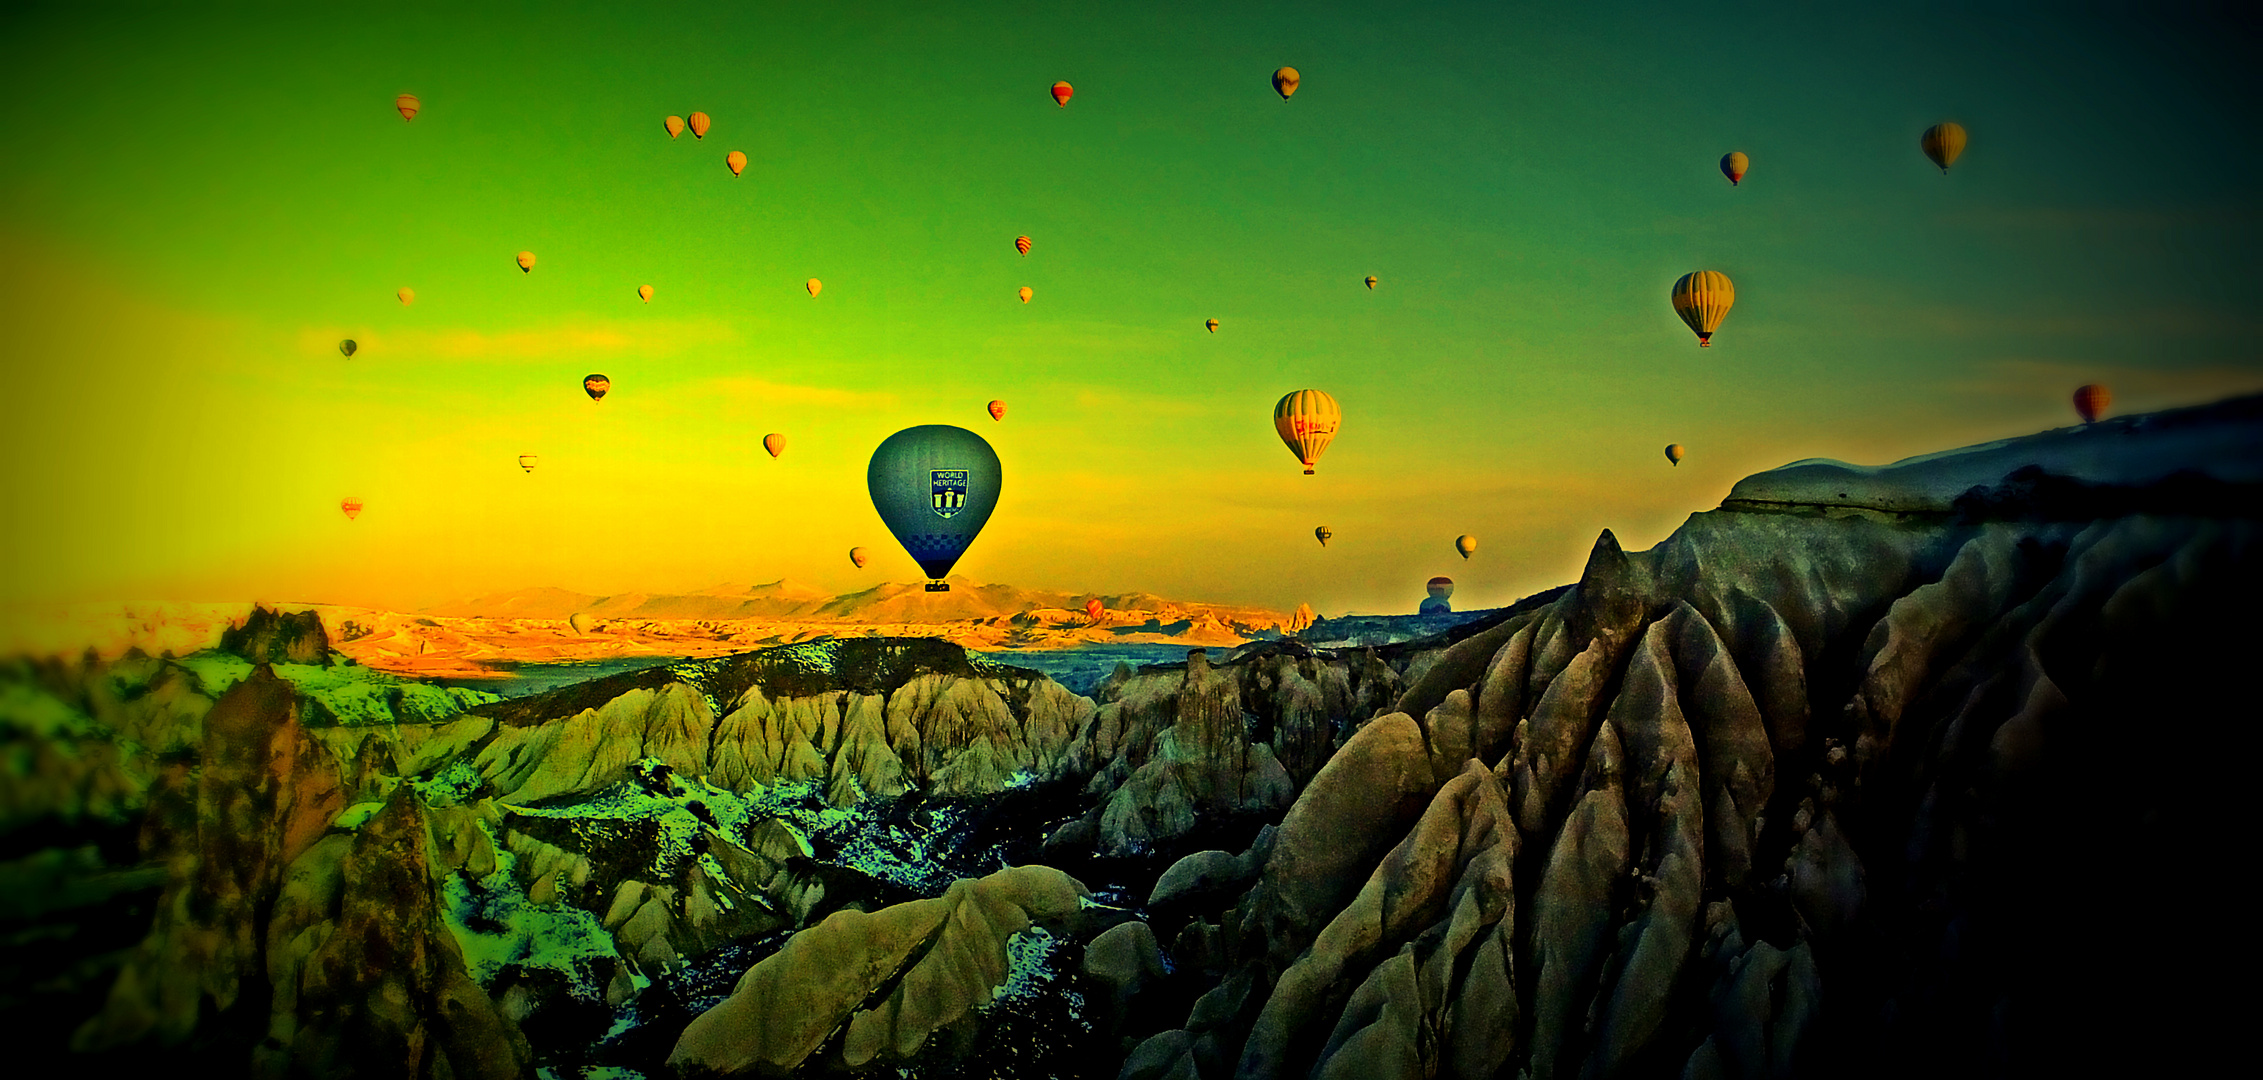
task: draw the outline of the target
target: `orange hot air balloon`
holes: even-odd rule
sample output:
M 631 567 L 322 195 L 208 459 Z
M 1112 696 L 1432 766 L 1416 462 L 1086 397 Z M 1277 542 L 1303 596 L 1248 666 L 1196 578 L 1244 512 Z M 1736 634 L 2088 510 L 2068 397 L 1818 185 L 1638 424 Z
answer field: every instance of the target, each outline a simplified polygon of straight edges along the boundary
M 655 291 L 651 285 L 647 284 L 639 287 L 637 292 L 643 302 L 649 303 Z
M 1055 83 L 1051 88 L 1051 94 L 1060 107 L 1065 107 L 1073 93 L 1072 87 L 1064 81 Z
M 536 255 L 530 251 L 520 251 L 516 257 L 517 264 L 523 273 L 531 271 L 536 261 Z
M 1272 81 L 1274 88 L 1284 101 L 1288 100 L 1298 87 L 1300 75 L 1293 67 L 1281 67 L 1273 74 Z
M 703 139 L 710 127 L 711 122 L 709 116 L 703 112 L 694 111 L 688 118 L 688 126 L 696 138 Z
M 2087 384 L 2077 389 L 2073 395 L 2073 403 L 2078 413 L 2085 423 L 2095 422 L 2111 402 L 2111 394 L 2107 387 L 2101 384 Z
M 1029 287 L 1025 286 L 1020 288 L 1019 293 L 1019 297 L 1022 303 L 1026 304 L 1030 302 L 1033 296 L 1033 290 Z
M 1105 609 L 1101 600 L 1096 597 L 1088 600 L 1085 605 L 1085 611 L 1089 620 L 1095 622 L 1099 621 Z
M 1001 400 L 993 400 L 988 403 L 987 409 L 994 421 L 1002 421 L 1007 411 L 1006 403 Z
M 1214 318 L 1206 319 L 1204 324 L 1207 331 L 1214 334 L 1217 330 L 1220 324 L 1218 320 Z
M 1014 243 L 1017 250 L 1021 255 L 1026 256 L 1029 252 L 1032 246 L 1032 242 L 1027 235 L 1017 237 Z
M 397 290 L 397 297 L 404 306 L 413 304 L 415 297 L 415 293 L 413 289 L 405 286 Z
M 1685 453 L 1684 447 L 1680 444 L 1669 444 L 1664 450 L 1665 455 L 1673 465 L 1677 466 Z
M 1315 389 L 1292 391 L 1277 402 L 1273 417 L 1277 434 L 1302 463 L 1306 475 L 1314 475 L 1316 462 L 1339 431 L 1342 417 L 1340 407 L 1330 395 Z
M 866 565 L 869 555 L 867 549 L 863 547 L 851 547 L 849 557 L 855 567 L 861 568 Z
M 593 373 L 585 377 L 583 384 L 585 391 L 592 400 L 601 401 L 610 390 L 610 381 L 608 377 L 602 374 Z
M 807 282 L 805 286 L 810 295 L 814 298 L 818 296 L 823 286 L 821 280 L 814 278 L 810 278 Z
M 734 150 L 726 154 L 726 165 L 734 176 L 741 175 L 747 163 L 747 159 L 744 153 Z
M 1719 165 L 1721 172 L 1729 179 L 1733 186 L 1737 186 L 1748 169 L 1749 161 L 1748 156 L 1740 152 L 1731 152 L 1722 158 Z
M 412 121 L 421 108 L 421 102 L 417 96 L 407 93 L 402 93 L 396 99 L 396 108 L 402 116 L 405 122 Z
M 780 433 L 770 433 L 765 435 L 762 441 L 763 448 L 774 458 L 781 456 L 786 444 L 786 438 Z
M 518 463 L 524 472 L 530 473 L 535 466 L 538 460 L 538 456 L 533 454 L 523 454 L 518 456 Z
M 363 508 L 363 501 L 358 498 L 349 497 L 342 500 L 340 506 L 343 513 L 351 520 L 357 519 Z
M 664 126 L 671 139 L 677 138 L 685 128 L 685 122 L 680 116 L 670 115 L 664 119 Z

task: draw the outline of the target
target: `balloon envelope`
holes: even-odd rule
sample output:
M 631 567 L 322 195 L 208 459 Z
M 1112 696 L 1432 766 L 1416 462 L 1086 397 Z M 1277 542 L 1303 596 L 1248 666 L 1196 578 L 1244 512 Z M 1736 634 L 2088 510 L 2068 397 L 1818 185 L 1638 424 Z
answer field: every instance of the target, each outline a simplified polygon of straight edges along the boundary
M 530 251 L 520 251 L 516 257 L 517 265 L 525 272 L 530 272 L 536 261 L 536 255 Z
M 670 115 L 665 118 L 664 126 L 671 139 L 678 137 L 685 128 L 685 122 L 680 116 Z
M 1206 320 L 1204 324 L 1207 331 L 1214 334 L 1220 325 L 1219 320 L 1211 318 Z
M 764 435 L 763 444 L 765 449 L 774 459 L 781 455 L 786 443 L 785 437 L 780 433 L 772 433 Z
M 1017 237 L 1014 243 L 1017 250 L 1021 255 L 1026 256 L 1032 247 L 1032 243 L 1029 237 L 1025 235 Z
M 358 347 L 357 343 L 351 339 L 344 339 L 339 344 L 339 349 L 343 355 L 350 358 L 354 354 Z
M 868 468 L 868 488 L 876 511 L 931 580 L 945 578 L 994 512 L 1002 483 L 1002 467 L 992 447 L 977 434 L 953 425 L 924 425 L 895 432 L 876 449 Z
M 1338 432 L 1341 422 L 1341 409 L 1330 395 L 1315 389 L 1291 391 L 1277 403 L 1273 416 L 1277 434 L 1304 466 L 1306 475 L 1315 474 L 1315 464 Z
M 587 634 L 595 625 L 595 619 L 586 613 L 577 612 L 570 616 L 568 622 L 570 627 L 578 634 Z
M 1320 526 L 1315 529 L 1315 535 L 1321 545 L 1325 547 L 1328 541 L 1333 535 L 1332 530 L 1326 526 Z
M 1678 466 L 1678 462 L 1684 457 L 1684 447 L 1680 444 L 1669 444 L 1664 451 L 1665 455 L 1671 463 Z
M 2111 402 L 2111 393 L 2103 384 L 2088 384 L 2077 389 L 2073 396 L 2073 403 L 2078 413 L 2085 422 L 2094 422 Z
M 994 421 L 1002 421 L 1007 411 L 1006 403 L 1001 400 L 991 400 L 986 407 Z
M 1019 289 L 1019 297 L 1021 302 L 1025 304 L 1029 303 L 1033 296 L 1033 291 L 1030 287 L 1024 286 Z
M 1710 339 L 1734 302 L 1734 288 L 1728 277 L 1717 271 L 1702 270 L 1686 274 L 1676 281 L 1672 291 L 1671 301 L 1675 311 L 1697 335 L 1701 347 L 1709 347 Z
M 1965 147 L 1967 140 L 1966 130 L 1954 122 L 1943 122 L 1926 130 L 1921 137 L 1921 150 L 1946 173 Z
M 870 554 L 865 547 L 851 547 L 849 557 L 854 566 L 860 568 L 866 565 Z
M 726 155 L 726 165 L 734 176 L 738 176 L 742 174 L 747 162 L 747 158 L 743 152 L 733 150 Z
M 518 456 L 518 463 L 522 470 L 530 473 L 535 466 L 538 456 L 531 454 L 523 454 Z
M 1722 157 L 1719 168 L 1735 187 L 1748 169 L 1749 161 L 1746 155 L 1740 152 L 1732 152 Z
M 1065 107 L 1073 92 L 1072 86 L 1064 81 L 1055 83 L 1049 91 L 1060 107 Z
M 1441 576 L 1430 579 L 1425 585 L 1429 596 L 1435 599 L 1445 599 L 1450 598 L 1455 588 L 1455 583 L 1448 577 Z
M 593 373 L 585 377 L 583 384 L 585 391 L 592 400 L 602 400 L 609 391 L 611 383 L 608 377 L 602 374 Z
M 810 278 L 806 284 L 806 289 L 813 298 L 817 297 L 823 287 L 821 280 L 814 278 Z
M 1378 280 L 1377 276 L 1369 275 L 1364 280 L 1366 287 L 1372 290 L 1376 287 Z
M 415 293 L 413 289 L 405 286 L 397 290 L 397 297 L 404 306 L 413 304 L 415 297 Z
M 711 121 L 707 113 L 694 111 L 688 118 L 688 126 L 696 138 L 703 138 L 709 129 Z
M 647 284 L 639 287 L 637 291 L 642 301 L 649 303 L 655 291 L 651 285 Z
M 1285 102 L 1296 90 L 1299 80 L 1299 73 L 1293 67 L 1281 67 L 1275 72 L 1272 78 L 1273 86 Z
M 356 519 L 363 508 L 363 501 L 357 498 L 348 497 L 342 500 L 340 505 L 343 513 L 351 520 Z
M 422 104 L 416 95 L 403 93 L 396 98 L 396 108 L 400 113 L 405 121 L 412 121 L 420 110 Z
M 1465 534 L 1458 537 L 1455 543 L 1455 548 L 1465 560 L 1471 557 L 1477 547 L 1477 540 L 1473 535 Z
M 1085 611 L 1089 620 L 1098 621 L 1104 612 L 1105 608 L 1101 600 L 1097 598 L 1091 598 L 1086 602 Z

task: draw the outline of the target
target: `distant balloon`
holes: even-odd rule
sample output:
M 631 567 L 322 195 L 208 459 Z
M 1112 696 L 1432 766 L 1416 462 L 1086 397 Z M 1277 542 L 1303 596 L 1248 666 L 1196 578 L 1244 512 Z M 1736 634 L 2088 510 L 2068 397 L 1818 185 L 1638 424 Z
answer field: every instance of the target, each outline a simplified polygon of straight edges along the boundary
M 694 111 L 688 118 L 688 126 L 696 138 L 703 139 L 710 127 L 711 122 L 709 116 L 703 112 Z
M 1379 279 L 1375 276 L 1371 275 L 1365 278 L 1364 282 L 1367 288 L 1371 290 L 1375 289 Z
M 343 513 L 351 520 L 357 519 L 363 508 L 363 501 L 358 498 L 349 497 L 342 500 L 340 506 Z
M 1325 547 L 1328 541 L 1333 535 L 1332 530 L 1326 526 L 1320 526 L 1313 531 L 1321 546 Z
M 1305 475 L 1315 474 L 1315 464 L 1338 432 L 1342 417 L 1340 407 L 1330 395 L 1314 388 L 1289 392 L 1276 405 L 1273 416 L 1277 434 L 1304 466 Z
M 1293 67 L 1282 67 L 1275 72 L 1272 78 L 1273 87 L 1285 102 L 1298 89 L 1299 73 Z
M 1001 400 L 991 400 L 987 406 L 987 410 L 992 417 L 994 421 L 1002 421 L 1007 412 L 1007 404 Z
M 358 347 L 357 343 L 351 339 L 344 339 L 339 344 L 339 348 L 342 354 L 349 358 L 357 351 Z
M 646 284 L 639 287 L 637 292 L 643 302 L 649 303 L 654 294 L 653 286 Z
M 1455 548 L 1465 560 L 1470 558 L 1477 548 L 1477 539 L 1472 535 L 1464 534 L 1456 538 Z
M 1737 186 L 1748 169 L 1749 158 L 1741 152 L 1731 152 L 1722 158 L 1719 165 L 1721 172 L 1729 179 L 1733 186 Z
M 594 618 L 586 613 L 577 612 L 571 615 L 568 620 L 568 624 L 576 634 L 588 634 L 596 624 Z
M 421 102 L 417 96 L 407 93 L 402 93 L 396 99 L 395 105 L 405 121 L 412 121 L 421 109 Z
M 1055 83 L 1051 88 L 1050 93 L 1060 107 L 1065 107 L 1073 93 L 1072 87 L 1064 81 Z
M 726 154 L 726 165 L 734 176 L 741 175 L 747 163 L 747 159 L 744 153 L 734 150 Z
M 806 289 L 813 298 L 817 297 L 823 287 L 822 283 L 819 279 L 811 278 L 806 282 Z
M 774 459 L 781 455 L 786 444 L 786 438 L 780 433 L 771 433 L 765 435 L 762 441 L 763 447 Z
M 671 139 L 677 138 L 685 128 L 685 122 L 680 116 L 670 115 L 664 119 L 664 126 Z
M 865 547 L 851 547 L 849 557 L 855 567 L 861 568 L 866 565 L 870 554 Z
M 1098 622 L 1105 610 L 1104 604 L 1098 597 L 1088 599 L 1084 609 L 1089 621 Z
M 412 288 L 404 286 L 397 290 L 397 299 L 405 306 L 413 304 L 416 294 Z
M 1671 296 L 1671 302 L 1676 312 L 1698 336 L 1701 347 L 1709 347 L 1711 337 L 1734 302 L 1734 288 L 1728 277 L 1720 272 L 1702 270 L 1686 274 L 1675 282 Z
M 1671 463 L 1677 466 L 1684 455 L 1684 447 L 1680 444 L 1669 444 L 1664 451 L 1665 455 Z
M 533 454 L 523 454 L 518 456 L 518 464 L 524 471 L 530 473 L 535 466 L 538 456 Z
M 1218 319 L 1213 318 L 1205 320 L 1204 324 L 1207 331 L 1214 334 L 1217 330 L 1220 324 Z
M 1002 483 L 1002 469 L 995 451 L 977 434 L 951 425 L 923 425 L 896 432 L 877 448 L 868 467 L 868 488 L 874 505 L 893 534 L 931 579 L 928 591 L 949 591 L 942 581 L 982 529 L 996 507 Z
M 536 255 L 530 251 L 520 251 L 516 257 L 517 265 L 521 268 L 522 273 L 530 272 L 536 261 Z
M 1442 576 L 1430 578 L 1426 585 L 1426 591 L 1431 598 L 1441 600 L 1449 599 L 1454 592 L 1455 584 L 1451 578 Z
M 608 377 L 602 374 L 591 374 L 585 377 L 583 384 L 585 391 L 591 399 L 601 401 L 610 390 L 610 381 Z
M 2111 394 L 2107 387 L 2101 384 L 2087 384 L 2077 389 L 2073 396 L 2073 403 L 2078 413 L 2085 423 L 2094 422 L 2104 411 L 2111 402 Z
M 1959 125 L 1952 122 L 1942 122 L 1926 130 L 1921 137 L 1921 150 L 1946 173 L 1967 144 L 1967 132 Z
M 1029 303 L 1033 296 L 1033 290 L 1027 286 L 1019 288 L 1019 297 L 1021 302 L 1025 304 Z
M 1026 256 L 1029 252 L 1032 246 L 1032 242 L 1027 235 L 1017 237 L 1014 243 L 1017 250 L 1022 256 Z

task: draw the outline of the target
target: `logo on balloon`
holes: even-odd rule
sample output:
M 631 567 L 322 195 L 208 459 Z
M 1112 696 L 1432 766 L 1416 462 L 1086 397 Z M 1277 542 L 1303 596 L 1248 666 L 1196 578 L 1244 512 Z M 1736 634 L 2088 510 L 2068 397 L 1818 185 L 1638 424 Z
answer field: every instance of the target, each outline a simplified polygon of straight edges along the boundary
M 965 506 L 968 489 L 970 470 L 931 470 L 931 495 L 933 512 L 940 517 L 949 518 L 959 513 Z

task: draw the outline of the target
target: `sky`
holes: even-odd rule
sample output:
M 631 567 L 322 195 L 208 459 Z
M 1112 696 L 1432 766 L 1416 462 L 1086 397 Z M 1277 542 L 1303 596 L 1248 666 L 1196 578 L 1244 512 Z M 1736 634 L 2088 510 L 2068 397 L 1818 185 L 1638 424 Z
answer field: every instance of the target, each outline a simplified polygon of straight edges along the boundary
M 1062 4 L 304 5 L 197 13 L 73 4 L 12 4 L 0 16 L 0 366 L 12 391 L 0 405 L 0 602 L 303 600 L 407 609 L 526 587 L 658 593 L 785 579 L 840 593 L 922 576 L 871 508 L 863 473 L 881 439 L 913 424 L 958 424 L 991 441 L 1005 469 L 999 507 L 956 571 L 975 580 L 1338 613 L 1412 611 L 1432 574 L 1454 576 L 1457 608 L 1491 607 L 1576 578 L 1599 532 L 1647 549 L 1749 474 L 1813 456 L 1869 464 L 2073 423 L 2072 389 L 2103 381 L 2124 413 L 2263 391 L 2259 26 L 2221 6 L 1580 4 Z M 1341 402 L 1345 426 L 1309 478 L 1271 428 L 1273 402 L 1309 386 Z M 1730 275 L 1736 304 L 1706 350 L 1670 309 L 1674 279 L 1699 268 Z M 1946 176 L 1919 152 L 1919 133 L 1942 119 L 1963 124 L 1971 143 Z M 710 113 L 707 137 L 668 137 L 664 116 Z M 1752 162 L 1735 188 L 1716 165 L 1732 149 Z M 1286 102 L 1269 85 L 1284 64 L 1303 76 Z M 601 403 L 580 389 L 594 371 L 614 384 Z

